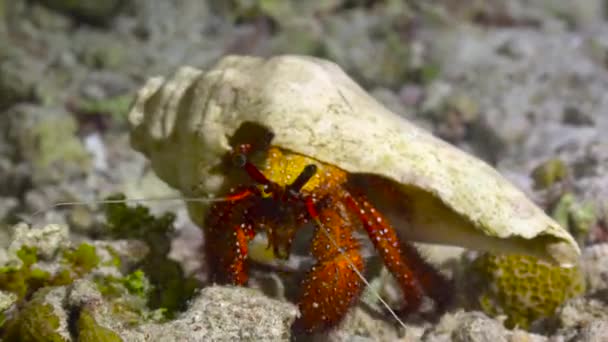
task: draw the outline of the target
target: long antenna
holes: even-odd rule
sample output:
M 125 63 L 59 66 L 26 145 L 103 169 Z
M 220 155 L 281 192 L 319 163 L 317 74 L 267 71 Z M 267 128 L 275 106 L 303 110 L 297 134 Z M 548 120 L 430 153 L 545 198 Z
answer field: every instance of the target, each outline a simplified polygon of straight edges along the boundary
M 132 203 L 160 202 L 169 201 L 179 201 L 199 203 L 207 203 L 222 202 L 227 200 L 227 197 L 213 198 L 183 197 L 156 197 L 148 198 L 116 199 L 101 200 L 81 201 L 68 201 L 55 203 L 43 209 L 38 210 L 29 216 L 31 217 L 35 217 L 56 208 L 72 206 L 87 206 L 103 204 Z

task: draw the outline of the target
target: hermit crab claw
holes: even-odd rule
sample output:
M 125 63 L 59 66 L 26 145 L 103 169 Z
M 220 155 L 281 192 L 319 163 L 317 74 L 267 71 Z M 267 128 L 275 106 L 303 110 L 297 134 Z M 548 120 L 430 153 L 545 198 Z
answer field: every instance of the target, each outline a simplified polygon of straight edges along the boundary
M 549 217 L 520 191 L 486 163 L 438 139 L 382 106 L 354 82 L 336 64 L 316 58 L 300 56 L 281 56 L 264 59 L 253 57 L 227 56 L 211 69 L 206 71 L 184 66 L 171 79 L 151 78 L 140 91 L 129 115 L 132 146 L 149 157 L 155 171 L 162 179 L 188 196 L 199 195 L 219 196 L 230 179 L 218 166 L 231 148 L 229 141 L 240 126 L 247 124 L 261 127 L 273 134 L 272 145 L 336 166 L 345 171 L 359 184 L 369 184 L 360 188 L 391 219 L 401 236 L 410 240 L 455 245 L 481 250 L 532 255 L 562 266 L 570 266 L 577 262 L 580 251 L 570 234 Z M 190 216 L 202 226 L 206 207 L 199 203 L 189 203 Z M 395 193 L 388 198 L 386 192 Z

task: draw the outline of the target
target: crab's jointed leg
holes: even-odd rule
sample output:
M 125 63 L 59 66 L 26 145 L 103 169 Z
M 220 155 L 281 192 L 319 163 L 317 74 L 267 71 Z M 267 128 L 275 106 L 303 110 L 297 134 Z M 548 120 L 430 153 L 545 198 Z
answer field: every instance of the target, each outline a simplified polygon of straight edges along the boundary
M 247 218 L 247 213 L 254 203 L 254 189 L 247 187 L 230 195 L 226 201 L 214 204 L 210 210 L 205 227 L 205 250 L 208 264 L 214 281 L 221 283 L 227 283 L 237 285 L 245 285 L 248 279 L 247 257 L 248 249 L 248 243 L 255 235 L 253 224 Z
M 437 306 L 444 306 L 449 298 L 448 281 L 421 257 L 414 247 L 406 243 L 401 242 L 394 229 L 385 217 L 381 214 L 362 196 L 353 197 L 349 195 L 345 199 L 348 206 L 357 214 L 375 247 L 388 269 L 398 281 L 402 290 L 406 305 L 400 310 L 404 313 L 409 313 L 418 309 L 425 293 L 435 300 Z
M 442 312 L 452 299 L 452 294 L 453 284 L 443 275 L 439 272 L 423 258 L 414 246 L 406 242 L 401 242 L 401 249 L 404 259 L 408 262 L 418 281 L 424 290 L 426 295 L 433 299 L 435 303 L 437 312 Z M 406 308 L 406 312 L 410 307 Z
M 353 237 L 353 222 L 345 206 L 340 202 L 334 202 L 330 207 L 322 209 L 317 215 L 313 207 L 309 206 L 312 217 L 317 223 L 312 244 L 312 253 L 317 262 L 311 269 L 302 283 L 303 292 L 298 301 L 298 305 L 301 315 L 294 324 L 295 331 L 303 330 L 308 332 L 319 331 L 335 326 L 345 315 L 348 310 L 358 298 L 362 289 L 362 282 L 357 272 L 362 273 L 364 265 L 358 241 Z

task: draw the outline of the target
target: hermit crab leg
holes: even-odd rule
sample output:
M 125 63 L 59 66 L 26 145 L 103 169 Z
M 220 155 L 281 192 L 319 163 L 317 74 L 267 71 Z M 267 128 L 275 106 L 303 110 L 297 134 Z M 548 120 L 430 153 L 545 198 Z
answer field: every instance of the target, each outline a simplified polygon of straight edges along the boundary
M 385 217 L 381 214 L 362 196 L 356 198 L 350 195 L 345 197 L 345 202 L 350 209 L 357 214 L 375 247 L 390 272 L 394 275 L 401 287 L 406 304 L 401 311 L 405 313 L 414 311 L 420 306 L 422 298 L 425 292 L 434 299 L 438 306 L 445 306 L 449 298 L 449 287 L 448 282 L 445 278 L 423 259 L 414 247 L 406 243 L 401 242 L 394 229 Z
M 361 197 L 358 202 L 353 196 L 346 196 L 345 201 L 351 210 L 357 214 L 367 232 L 370 239 L 389 270 L 395 277 L 400 285 L 405 299 L 407 311 L 415 310 L 420 306 L 423 295 L 423 290 L 411 266 L 405 258 L 400 246 L 400 241 L 395 231 L 378 211 L 366 200 Z
M 294 330 L 310 332 L 325 330 L 336 325 L 345 315 L 348 310 L 358 298 L 362 289 L 363 282 L 360 276 L 364 266 L 359 244 L 352 234 L 354 228 L 346 208 L 341 202 L 336 202 L 334 206 L 322 209 L 315 218 L 323 224 L 316 224 L 314 237 L 312 243 L 312 255 L 316 258 L 317 262 L 311 269 L 302 283 L 303 292 L 298 301 L 298 305 L 301 315 L 294 324 Z M 312 210 L 311 216 L 317 214 L 311 200 L 306 200 Z
M 437 312 L 442 312 L 449 303 L 452 298 L 452 293 L 453 285 L 450 281 L 427 262 L 423 258 L 415 247 L 408 243 L 401 243 L 401 248 L 404 260 L 407 260 L 408 264 L 412 269 L 418 281 L 427 295 L 435 301 L 436 309 Z
M 254 203 L 255 188 L 246 187 L 229 196 L 227 201 L 214 204 L 210 209 L 205 228 L 205 250 L 210 272 L 217 282 L 238 285 L 244 285 L 248 279 L 247 259 L 248 243 L 255 235 L 252 223 L 247 221 L 246 216 L 247 211 Z

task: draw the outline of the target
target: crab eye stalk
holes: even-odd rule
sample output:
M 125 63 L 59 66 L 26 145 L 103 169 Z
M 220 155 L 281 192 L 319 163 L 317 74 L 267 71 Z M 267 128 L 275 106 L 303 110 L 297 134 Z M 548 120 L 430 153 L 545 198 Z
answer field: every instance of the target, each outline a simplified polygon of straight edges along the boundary
M 317 166 L 314 164 L 310 164 L 305 167 L 295 180 L 288 187 L 289 191 L 299 192 L 306 183 L 313 177 L 317 170 Z
M 251 179 L 257 183 L 263 185 L 270 185 L 273 183 L 253 164 L 252 164 L 244 154 L 240 153 L 241 154 L 236 154 L 233 158 L 234 165 L 245 170 Z

